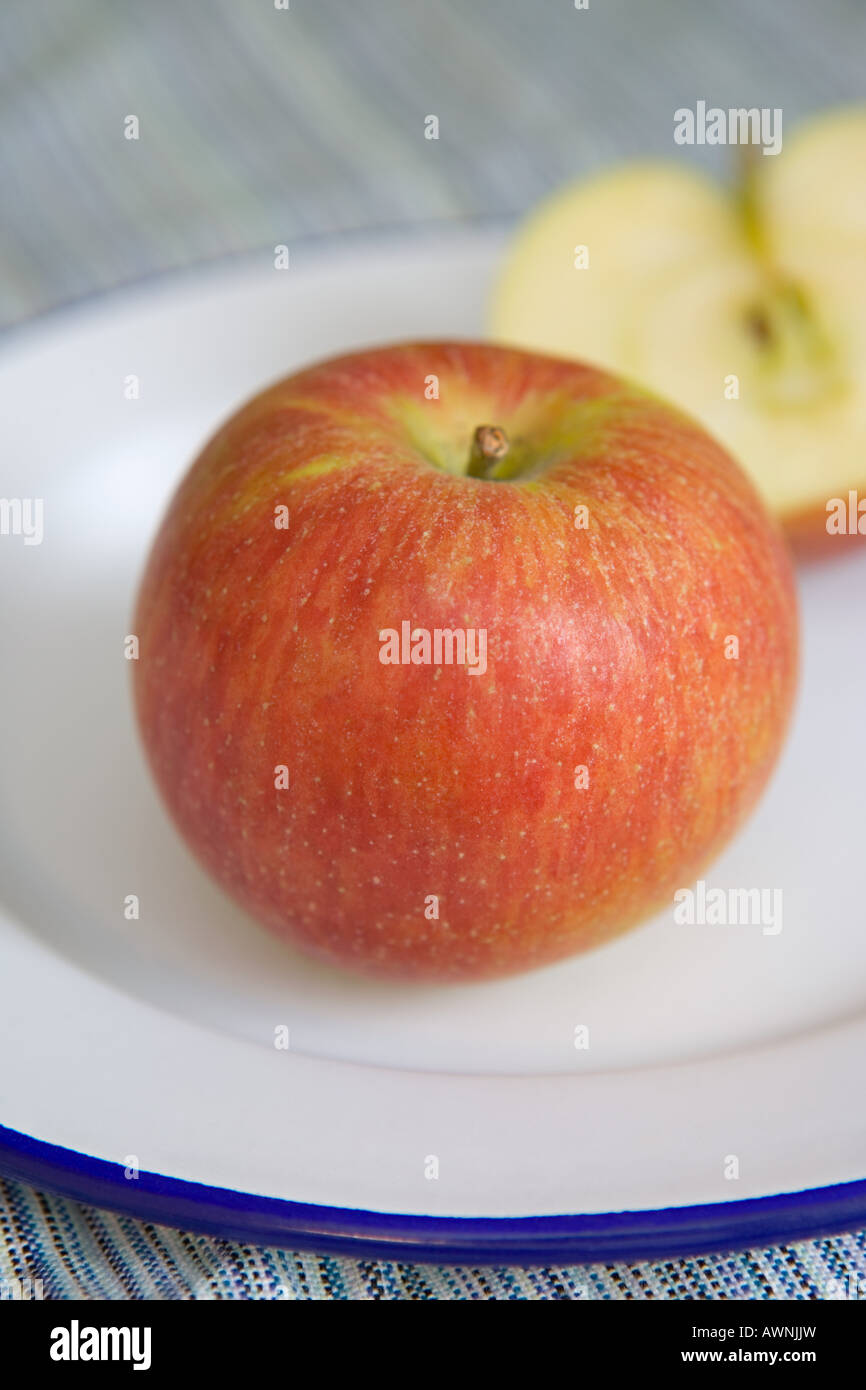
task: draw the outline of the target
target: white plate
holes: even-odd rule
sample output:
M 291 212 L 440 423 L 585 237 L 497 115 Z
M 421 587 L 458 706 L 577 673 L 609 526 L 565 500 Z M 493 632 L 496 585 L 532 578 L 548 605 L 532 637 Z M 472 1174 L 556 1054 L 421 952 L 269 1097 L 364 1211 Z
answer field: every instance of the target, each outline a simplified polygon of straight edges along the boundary
M 0 769 L 0 1058 L 0 1168 L 142 1215 L 286 1243 L 501 1258 L 627 1256 L 804 1234 L 866 1217 L 866 1134 L 861 1097 L 866 1040 L 866 896 L 861 866 L 866 756 L 866 553 L 802 573 L 805 670 L 795 727 L 770 789 L 744 832 L 706 875 L 710 886 L 783 889 L 783 930 L 771 936 L 754 927 L 676 926 L 672 911 L 596 953 L 504 983 L 431 988 L 369 983 L 315 964 L 268 938 L 209 882 L 180 842 L 157 801 L 133 728 L 124 647 L 137 577 L 163 506 L 205 435 L 253 390 L 319 356 L 392 339 L 481 335 L 483 303 L 502 242 L 500 229 L 445 227 L 293 247 L 290 271 L 274 270 L 272 253 L 157 281 L 47 318 L 8 336 L 0 351 L 4 436 L 0 496 L 44 499 L 43 543 L 0 535 Z M 290 1027 L 291 1051 L 274 1050 L 276 1026 Z M 124 919 L 124 898 L 140 897 L 140 921 Z M 589 1049 L 575 1050 L 576 1026 L 589 1027 Z M 140 378 L 140 399 L 124 395 L 130 374 Z

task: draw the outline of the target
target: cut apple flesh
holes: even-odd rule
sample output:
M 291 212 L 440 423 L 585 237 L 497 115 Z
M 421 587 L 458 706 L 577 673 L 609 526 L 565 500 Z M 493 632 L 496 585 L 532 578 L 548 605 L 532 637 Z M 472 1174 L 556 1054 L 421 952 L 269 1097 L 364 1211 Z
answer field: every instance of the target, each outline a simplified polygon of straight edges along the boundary
M 866 253 L 866 107 L 845 107 L 829 111 L 800 128 L 778 157 L 763 158 L 759 198 L 772 252 L 781 265 L 796 271 L 813 264 L 812 239 L 826 237 L 839 253 L 847 249 L 862 256 Z
M 617 371 L 630 321 L 629 307 L 637 294 L 659 277 L 717 250 L 732 254 L 740 243 L 728 198 L 707 179 L 653 163 L 623 168 L 551 197 L 522 229 L 497 288 L 492 307 L 492 329 L 497 338 L 519 338 L 525 346 L 566 356 L 586 355 L 591 346 L 598 364 Z M 586 268 L 574 268 L 584 246 L 590 260 Z
M 761 158 L 756 177 L 762 244 L 758 247 L 737 200 L 694 171 L 657 164 L 630 165 L 560 193 L 540 208 L 517 238 L 494 296 L 490 329 L 498 341 L 587 360 L 630 376 L 698 417 L 738 458 L 776 514 L 802 538 L 802 518 L 808 513 L 815 540 L 826 535 L 826 503 L 853 490 L 866 497 L 866 187 L 866 114 L 825 119 L 776 157 Z M 580 246 L 586 246 L 585 267 L 575 268 Z
M 635 301 L 636 316 L 630 336 L 628 370 L 653 389 L 692 410 L 726 444 L 751 475 L 770 506 L 781 517 L 794 516 L 832 496 L 842 495 L 866 479 L 866 294 L 861 292 L 859 305 L 827 273 L 817 297 L 825 311 L 821 322 L 788 323 L 786 313 L 768 308 L 769 295 L 758 272 L 746 262 L 722 259 L 676 272 Z

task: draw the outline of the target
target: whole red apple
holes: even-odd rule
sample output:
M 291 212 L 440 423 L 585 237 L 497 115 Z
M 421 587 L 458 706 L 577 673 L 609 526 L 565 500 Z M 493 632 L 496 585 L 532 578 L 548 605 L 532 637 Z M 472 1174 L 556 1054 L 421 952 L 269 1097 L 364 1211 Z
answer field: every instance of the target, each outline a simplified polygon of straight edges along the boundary
M 134 690 L 144 742 L 163 797 L 188 843 L 222 886 L 277 935 L 343 966 L 404 978 L 456 980 L 517 972 L 596 945 L 634 924 L 690 883 L 737 829 L 763 788 L 783 740 L 796 680 L 796 605 L 789 562 L 775 526 L 741 470 L 697 424 L 636 388 L 588 366 L 485 345 L 423 342 L 361 352 L 312 367 L 265 390 L 222 426 L 183 480 L 158 534 L 142 584 L 134 627 L 141 641 Z

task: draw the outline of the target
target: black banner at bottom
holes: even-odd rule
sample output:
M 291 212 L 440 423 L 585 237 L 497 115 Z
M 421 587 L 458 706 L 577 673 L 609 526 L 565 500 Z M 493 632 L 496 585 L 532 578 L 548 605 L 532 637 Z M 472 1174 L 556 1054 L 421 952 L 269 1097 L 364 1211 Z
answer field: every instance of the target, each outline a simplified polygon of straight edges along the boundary
M 188 1372 L 249 1377 L 254 1368 L 282 1367 L 288 1372 L 293 1358 L 302 1351 L 308 1368 L 318 1355 L 331 1371 L 339 1341 L 303 1342 L 305 1335 L 345 1326 L 339 1309 L 287 1308 L 292 1300 L 105 1303 L 24 1300 L 0 1301 L 0 1334 L 5 1362 L 54 1377 L 92 1377 L 109 1367 L 113 1375 Z M 551 1335 L 568 1337 L 570 1364 L 593 1365 L 587 1358 L 598 1357 L 610 1370 L 666 1371 L 675 1366 L 698 1368 L 709 1365 L 781 1368 L 804 1365 L 827 1375 L 858 1364 L 864 1333 L 863 1301 L 854 1298 L 835 1301 L 592 1301 L 579 1298 L 565 1301 L 587 1304 L 556 1316 L 550 1309 L 533 1331 L 543 1330 L 545 1363 L 552 1353 Z M 495 1324 L 492 1310 L 480 1315 L 483 1341 L 476 1343 L 476 1358 L 495 1364 L 497 1350 L 515 1346 L 514 1301 L 507 1325 Z M 446 1335 L 432 1340 L 430 1316 L 410 1325 L 422 1338 L 424 1371 L 435 1367 L 438 1347 L 443 1366 L 453 1374 L 455 1349 Z M 387 1329 L 410 1330 L 407 1307 Z M 357 1368 L 360 1348 L 355 1341 L 343 1343 Z M 465 1342 L 458 1361 L 469 1362 Z M 460 1332 L 470 1331 L 459 1314 Z M 498 1339 L 491 1341 L 491 1333 L 501 1327 Z

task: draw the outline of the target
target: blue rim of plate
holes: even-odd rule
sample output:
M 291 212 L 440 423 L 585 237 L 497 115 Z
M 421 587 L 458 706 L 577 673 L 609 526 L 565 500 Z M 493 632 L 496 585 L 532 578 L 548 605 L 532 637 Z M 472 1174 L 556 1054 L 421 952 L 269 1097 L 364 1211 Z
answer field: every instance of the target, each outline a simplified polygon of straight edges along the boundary
M 386 1213 L 299 1203 L 144 1172 L 127 1179 L 123 1166 L 34 1138 L 0 1125 L 0 1171 L 7 1177 L 127 1216 L 243 1243 L 357 1257 L 429 1263 L 545 1265 L 551 1263 L 633 1262 L 783 1244 L 852 1229 L 866 1222 L 866 1180 L 733 1202 L 653 1210 L 511 1218 L 437 1217 L 404 1213 Z

